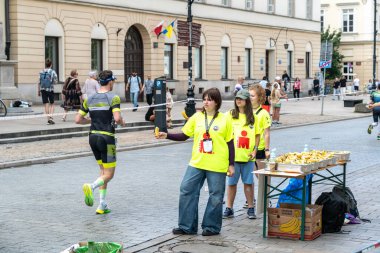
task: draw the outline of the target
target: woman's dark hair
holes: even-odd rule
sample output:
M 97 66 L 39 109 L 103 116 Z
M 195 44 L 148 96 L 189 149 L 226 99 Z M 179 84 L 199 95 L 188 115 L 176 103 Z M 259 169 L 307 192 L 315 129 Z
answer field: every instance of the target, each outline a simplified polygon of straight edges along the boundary
M 209 88 L 211 89 L 207 89 L 202 95 L 202 99 L 204 100 L 207 97 L 212 100 L 215 101 L 216 105 L 216 110 L 215 117 L 218 116 L 219 110 L 221 106 L 222 101 L 221 94 L 219 90 L 220 89 L 214 88 Z M 205 110 L 203 106 L 202 112 L 205 113 Z
M 52 65 L 52 61 L 50 59 L 46 59 L 45 63 L 45 67 L 48 68 L 50 68 Z
M 244 125 L 253 125 L 255 121 L 254 118 L 252 104 L 250 98 L 246 99 L 245 100 L 246 104 L 244 109 L 244 113 L 246 116 L 246 124 Z M 238 98 L 235 98 L 234 105 L 234 109 L 231 110 L 231 112 L 232 118 L 237 119 L 239 118 L 239 109 L 237 105 L 236 100 Z

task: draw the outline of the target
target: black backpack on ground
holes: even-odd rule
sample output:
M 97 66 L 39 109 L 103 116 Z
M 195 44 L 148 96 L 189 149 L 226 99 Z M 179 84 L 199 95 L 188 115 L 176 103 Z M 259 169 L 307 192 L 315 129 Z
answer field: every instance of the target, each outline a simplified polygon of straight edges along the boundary
M 317 199 L 315 203 L 317 205 L 323 205 L 322 214 L 322 233 L 331 233 L 340 232 L 341 228 L 344 224 L 345 214 L 347 209 L 347 205 L 344 199 L 343 199 L 337 194 L 333 192 L 323 192 Z
M 340 196 L 343 200 L 344 199 L 347 205 L 347 208 L 346 213 L 349 213 L 356 217 L 359 217 L 359 212 L 357 206 L 357 202 L 352 192 L 349 187 L 345 187 L 345 190 L 343 190 L 343 187 L 339 185 L 335 185 L 333 189 L 333 192 Z

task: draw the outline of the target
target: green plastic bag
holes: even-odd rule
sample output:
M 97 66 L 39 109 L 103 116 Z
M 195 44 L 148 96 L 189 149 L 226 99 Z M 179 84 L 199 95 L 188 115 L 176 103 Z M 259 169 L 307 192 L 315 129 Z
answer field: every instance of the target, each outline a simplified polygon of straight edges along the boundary
M 117 253 L 122 250 L 122 245 L 118 244 L 119 243 L 107 242 L 88 242 L 88 246 L 84 246 L 80 247 L 75 250 L 75 253 Z

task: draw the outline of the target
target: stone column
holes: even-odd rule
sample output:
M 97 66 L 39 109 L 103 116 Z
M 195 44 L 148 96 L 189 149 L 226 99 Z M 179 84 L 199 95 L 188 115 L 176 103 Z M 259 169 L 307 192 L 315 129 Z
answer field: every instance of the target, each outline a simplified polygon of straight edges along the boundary
M 0 24 L 0 60 L 5 60 L 6 58 L 6 56 L 4 52 L 6 51 L 4 51 L 3 42 L 4 42 L 3 39 L 3 25 L 1 21 Z

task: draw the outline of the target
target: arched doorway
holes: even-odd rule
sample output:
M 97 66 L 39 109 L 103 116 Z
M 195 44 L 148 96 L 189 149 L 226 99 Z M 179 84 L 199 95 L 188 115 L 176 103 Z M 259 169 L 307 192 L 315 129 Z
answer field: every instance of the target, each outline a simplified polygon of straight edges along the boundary
M 143 54 L 143 42 L 142 37 L 139 31 L 136 26 L 131 26 L 128 30 L 127 34 L 125 38 L 124 57 L 124 65 L 125 83 L 127 83 L 128 79 L 132 72 L 132 71 L 136 71 L 142 82 L 144 81 L 143 78 L 144 77 L 143 68 L 144 64 L 143 59 L 144 59 Z M 125 93 L 126 97 L 126 100 L 130 102 L 129 91 Z M 139 101 L 142 101 L 143 95 L 139 95 Z

